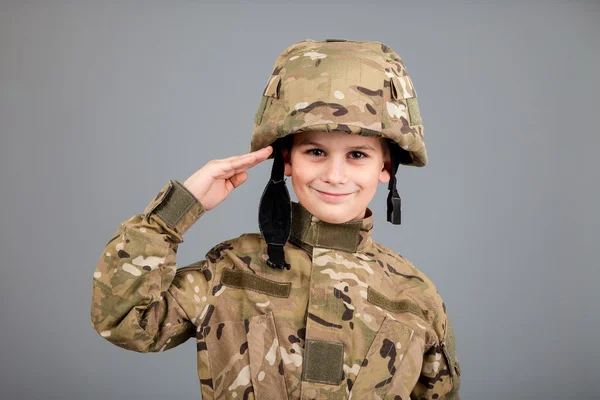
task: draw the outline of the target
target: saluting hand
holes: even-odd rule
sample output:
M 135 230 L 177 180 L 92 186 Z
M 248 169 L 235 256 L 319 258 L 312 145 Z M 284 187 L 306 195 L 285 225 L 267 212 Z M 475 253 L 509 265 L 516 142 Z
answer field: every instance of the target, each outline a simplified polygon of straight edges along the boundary
M 260 150 L 220 160 L 213 160 L 209 162 L 193 174 L 184 182 L 184 186 L 199 200 L 207 211 L 213 209 L 219 204 L 236 188 L 245 182 L 248 177 L 247 170 L 267 159 L 273 151 L 273 147 L 269 146 Z

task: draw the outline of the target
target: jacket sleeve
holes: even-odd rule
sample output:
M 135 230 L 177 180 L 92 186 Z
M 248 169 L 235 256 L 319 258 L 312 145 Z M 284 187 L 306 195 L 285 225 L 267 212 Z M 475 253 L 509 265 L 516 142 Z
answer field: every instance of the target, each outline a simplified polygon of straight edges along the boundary
M 436 333 L 436 339 L 432 346 L 425 352 L 420 376 L 416 385 L 411 394 L 411 399 L 417 399 L 460 400 L 459 392 L 460 384 L 460 366 L 456 354 L 456 342 L 453 328 L 449 318 L 443 303 L 438 311 L 434 320 L 434 330 Z
M 210 280 L 205 278 L 210 276 L 208 263 L 204 260 L 178 270 L 176 264 L 177 246 L 184 241 L 182 235 L 206 212 L 201 203 L 178 181 L 170 180 L 147 206 L 142 214 L 138 214 L 123 222 L 105 247 L 94 271 L 91 319 L 93 326 L 100 335 L 117 346 L 142 353 L 167 350 L 184 342 L 195 334 L 195 317 L 200 314 L 200 297 L 209 292 Z

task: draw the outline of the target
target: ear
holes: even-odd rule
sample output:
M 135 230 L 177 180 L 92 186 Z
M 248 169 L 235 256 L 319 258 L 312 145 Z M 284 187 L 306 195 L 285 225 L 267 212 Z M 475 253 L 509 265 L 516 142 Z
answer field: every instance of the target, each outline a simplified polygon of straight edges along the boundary
M 282 146 L 282 148 L 281 148 L 284 164 L 284 175 L 290 177 L 291 175 L 292 170 L 291 163 L 291 152 L 286 148 Z
M 380 170 L 379 181 L 382 183 L 387 183 L 390 181 L 391 177 L 391 172 L 390 174 L 391 168 L 391 161 L 385 161 L 381 171 Z

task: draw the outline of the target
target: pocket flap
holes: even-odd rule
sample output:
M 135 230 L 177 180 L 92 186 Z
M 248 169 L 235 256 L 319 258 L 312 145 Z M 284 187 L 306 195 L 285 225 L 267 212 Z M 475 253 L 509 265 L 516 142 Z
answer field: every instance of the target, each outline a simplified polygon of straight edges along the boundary
M 273 97 L 278 99 L 279 97 L 279 91 L 281 79 L 281 75 L 274 75 L 272 76 L 271 76 L 267 84 L 264 92 L 264 96 Z
M 413 85 L 411 78 L 407 75 L 403 76 L 391 76 L 391 82 L 392 98 L 395 100 L 402 100 L 416 97 L 416 92 Z
M 221 283 L 226 286 L 241 289 L 246 289 L 273 296 L 285 298 L 289 297 L 291 289 L 291 282 L 281 282 L 273 281 L 250 272 L 225 268 L 221 279 Z
M 399 369 L 412 339 L 414 332 L 411 328 L 398 321 L 386 317 L 371 344 L 351 390 L 352 398 L 362 399 L 363 398 L 385 398 L 385 394 L 389 391 L 392 380 Z M 372 397 L 377 394 L 379 397 Z
M 427 311 L 420 308 L 408 299 L 398 300 L 392 300 L 386 297 L 382 294 L 378 292 L 370 286 L 367 288 L 367 301 L 388 311 L 395 313 L 400 313 L 409 312 L 425 320 L 426 318 Z

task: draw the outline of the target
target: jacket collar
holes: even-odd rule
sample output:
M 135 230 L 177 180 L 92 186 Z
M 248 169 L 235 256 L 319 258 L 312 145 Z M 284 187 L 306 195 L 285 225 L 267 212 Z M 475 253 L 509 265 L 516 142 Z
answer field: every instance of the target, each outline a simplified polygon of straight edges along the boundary
M 372 241 L 371 236 L 373 228 L 373 212 L 367 207 L 364 219 L 347 222 L 339 224 L 334 224 L 323 221 L 312 215 L 299 202 L 292 202 L 292 223 L 290 241 L 311 253 L 313 247 L 327 248 L 350 252 L 359 252 L 370 245 Z

